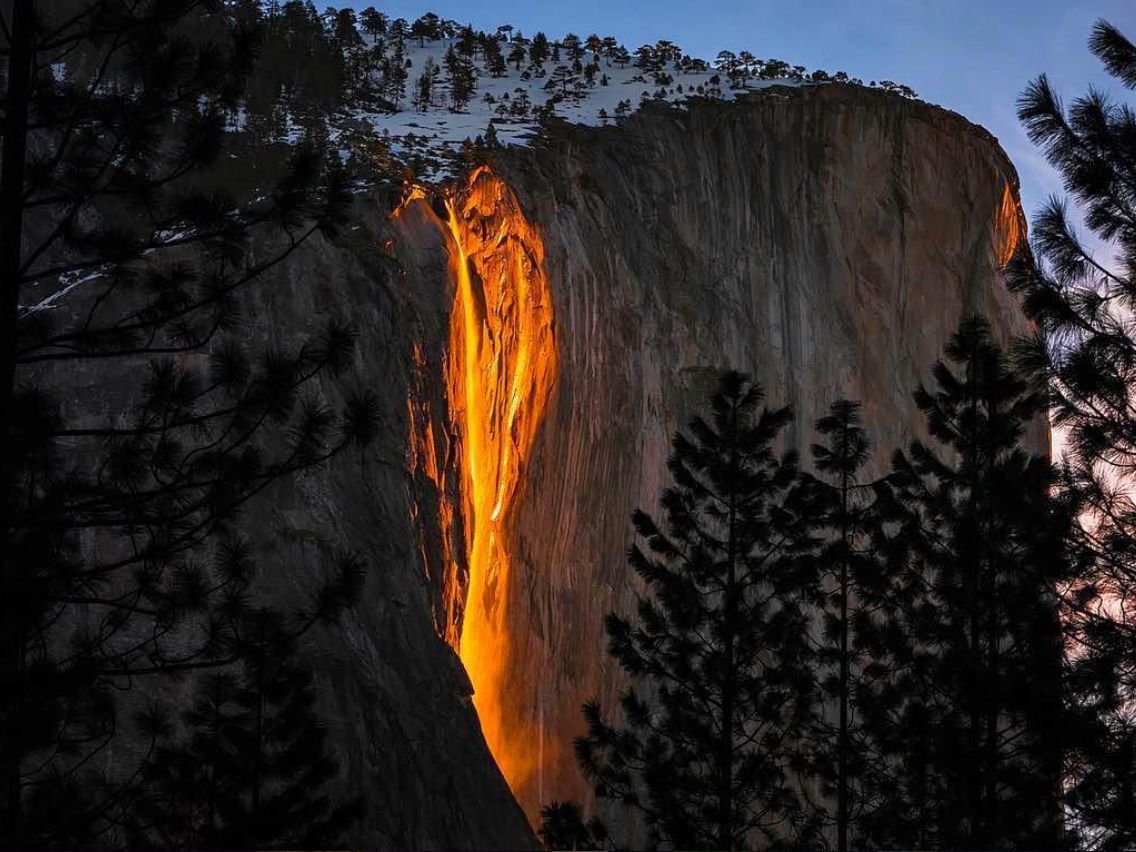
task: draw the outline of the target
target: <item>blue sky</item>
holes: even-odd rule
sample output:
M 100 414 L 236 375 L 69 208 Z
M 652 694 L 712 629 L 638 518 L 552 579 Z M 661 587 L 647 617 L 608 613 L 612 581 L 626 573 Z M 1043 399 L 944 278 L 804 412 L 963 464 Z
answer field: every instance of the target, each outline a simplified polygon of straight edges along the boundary
M 530 35 L 539 29 L 552 36 L 567 33 L 614 35 L 630 48 L 665 37 L 677 43 L 687 52 L 710 59 L 721 49 L 749 49 L 759 57 L 783 59 L 812 68 L 843 70 L 864 79 L 890 79 L 911 85 L 923 99 L 954 109 L 995 133 L 1015 163 L 1022 180 L 1023 205 L 1029 215 L 1048 194 L 1060 190 L 1060 182 L 1029 143 L 1015 118 L 1015 99 L 1030 79 L 1045 71 L 1067 101 L 1084 92 L 1090 82 L 1112 89 L 1085 45 L 1093 22 L 1102 16 L 1136 39 L 1136 5 L 1129 0 L 985 0 L 875 0 L 860 2 L 831 2 L 827 0 L 724 0 L 633 2 L 582 0 L 520 4 L 498 0 L 446 0 L 442 2 L 390 2 L 373 4 L 393 17 L 413 19 L 428 10 L 487 30 L 508 22 Z M 351 0 L 357 9 L 372 4 Z

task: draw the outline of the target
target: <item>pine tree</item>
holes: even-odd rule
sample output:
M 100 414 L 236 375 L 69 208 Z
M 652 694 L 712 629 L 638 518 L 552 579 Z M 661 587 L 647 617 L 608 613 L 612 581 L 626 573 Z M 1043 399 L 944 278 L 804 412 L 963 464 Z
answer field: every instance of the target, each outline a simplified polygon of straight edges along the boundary
M 569 85 L 577 80 L 577 77 L 570 67 L 563 65 L 556 66 L 543 87 L 547 90 L 555 90 L 559 88 L 559 94 L 567 97 Z
M 442 37 L 440 17 L 432 12 L 427 12 L 413 22 L 409 29 L 410 37 L 419 39 L 419 47 L 425 47 L 425 39 L 438 40 Z
M 408 76 L 404 46 L 402 40 L 395 40 L 391 56 L 382 65 L 382 91 L 392 102 L 396 110 L 406 94 L 406 84 Z
M 239 515 L 266 487 L 369 439 L 375 407 L 367 396 L 351 397 L 341 413 L 301 394 L 317 376 L 333 380 L 350 366 L 354 333 L 337 320 L 297 351 L 257 351 L 241 339 L 239 296 L 317 232 L 332 233 L 342 221 L 343 179 L 306 150 L 252 201 L 222 192 L 226 117 L 237 109 L 256 39 L 211 5 L 188 0 L 134 3 L 89 0 L 58 6 L 22 0 L 11 7 L 0 176 L 0 431 L 0 521 L 0 844 L 89 846 L 108 826 L 130 777 L 106 776 L 100 756 L 130 732 L 118 715 L 119 696 L 176 676 L 237 660 L 236 630 L 254 569 Z M 324 601 L 341 600 L 350 561 L 332 560 Z M 105 393 L 111 414 L 98 416 L 93 398 Z M 154 742 L 153 728 L 138 735 Z
M 835 800 L 834 828 L 839 852 L 864 846 L 863 832 L 858 830 L 857 818 L 872 807 L 863 794 L 868 765 L 873 759 L 858 721 L 856 701 L 874 634 L 873 629 L 878 613 L 877 601 L 884 592 L 884 566 L 876 548 L 878 519 L 875 509 L 877 482 L 863 482 L 862 469 L 869 456 L 870 443 L 860 421 L 860 403 L 841 399 L 830 406 L 829 413 L 817 421 L 816 429 L 826 442 L 811 447 L 817 476 L 803 475 L 810 495 L 808 514 L 821 533 L 824 544 L 817 555 L 818 581 L 815 606 L 822 620 L 816 664 L 822 700 L 831 712 L 814 720 L 806 737 L 811 745 L 811 772 L 819 777 L 829 798 Z
M 717 56 L 714 62 L 714 68 L 726 75 L 732 88 L 738 88 L 743 85 L 747 74 L 746 68 L 739 56 L 731 51 L 723 50 Z
M 601 848 L 606 838 L 606 834 L 601 823 L 597 820 L 586 823 L 579 805 L 571 802 L 552 801 L 541 809 L 541 825 L 538 833 L 546 850 L 577 850 Z
M 642 69 L 646 72 L 652 72 L 658 70 L 659 66 L 659 62 L 655 52 L 651 45 L 644 44 L 637 48 L 634 53 L 634 62 L 635 66 Z
M 542 65 L 550 56 L 550 45 L 548 40 L 543 32 L 538 31 L 533 37 L 529 47 L 529 56 L 531 64 L 538 67 Z
M 397 18 L 388 23 L 388 33 L 389 37 L 392 41 L 401 42 L 409 35 L 410 26 L 405 18 Z
M 454 46 L 459 55 L 467 59 L 472 59 L 480 42 L 479 34 L 475 32 L 471 25 L 468 24 L 458 29 L 457 40 Z
M 483 139 L 483 146 L 493 148 L 500 147 L 501 145 L 495 123 L 491 119 L 487 126 Z
M 506 75 L 508 68 L 499 41 L 495 38 L 490 38 L 485 41 L 484 60 L 486 69 L 492 77 L 499 78 Z
M 1054 589 L 1070 575 L 1064 540 L 1071 518 L 1065 507 L 1049 496 L 1053 478 L 1047 457 L 1029 454 L 1020 444 L 1025 427 L 1042 412 L 1043 398 L 1010 369 L 982 319 L 965 319 L 947 347 L 948 363 L 936 363 L 934 391 L 919 389 L 915 398 L 939 447 L 913 442 L 908 453 L 896 452 L 891 479 L 892 498 L 886 519 L 896 532 L 891 542 L 901 556 L 890 567 L 896 611 L 873 655 L 879 671 L 890 671 L 862 702 L 875 747 L 893 763 L 880 795 L 889 805 L 864 820 L 873 845 L 961 848 L 1054 848 L 1062 843 L 1060 802 L 1063 717 L 1060 704 L 1062 645 Z
M 568 33 L 563 39 L 561 43 L 567 53 L 567 59 L 574 62 L 580 60 L 583 55 L 583 49 L 581 40 L 579 36 L 573 33 Z
M 373 7 L 367 7 L 360 14 L 360 21 L 363 31 L 372 37 L 373 39 L 386 34 L 387 29 L 388 19 L 386 15 L 378 11 Z
M 163 743 L 146 767 L 137 795 L 131 799 L 126 820 L 131 843 L 148 847 L 221 849 L 326 847 L 341 844 L 343 832 L 363 814 L 361 797 L 334 806 L 325 786 L 337 773 L 337 764 L 325 753 L 326 730 L 315 715 L 311 674 L 297 664 L 294 642 L 277 614 L 263 610 L 247 618 L 242 639 L 247 645 L 238 673 L 215 673 L 199 680 L 192 708 L 182 713 L 182 734 Z
M 450 79 L 450 92 L 453 111 L 460 111 L 466 106 L 472 97 L 476 87 L 477 79 L 475 70 L 471 61 L 451 47 L 447 51 L 444 58 L 444 62 Z
M 414 107 L 421 112 L 425 111 L 432 105 L 437 67 L 431 57 L 427 57 L 420 74 L 414 86 Z
M 1136 586 L 1136 512 L 1131 497 L 1136 471 L 1136 419 L 1132 395 L 1136 380 L 1136 336 L 1130 315 L 1136 288 L 1136 208 L 1131 187 L 1136 186 L 1136 121 L 1130 103 L 1117 102 L 1102 90 L 1092 90 L 1065 108 L 1048 78 L 1043 74 L 1028 86 L 1019 101 L 1018 115 L 1030 137 L 1060 175 L 1091 237 L 1079 234 L 1062 200 L 1053 197 L 1032 220 L 1031 253 L 1024 244 L 1008 268 L 1010 281 L 1025 297 L 1026 310 L 1040 327 L 1035 340 L 1021 352 L 1023 365 L 1048 382 L 1054 422 L 1064 433 L 1068 456 L 1059 485 L 1063 498 L 1081 506 L 1086 520 L 1077 530 L 1078 559 L 1091 563 L 1091 574 L 1062 589 L 1063 621 L 1069 633 L 1071 709 L 1079 713 L 1082 736 L 1067 765 L 1070 825 L 1082 833 L 1081 843 L 1093 848 L 1131 848 L 1136 842 L 1136 763 L 1136 727 L 1131 723 L 1136 692 L 1136 614 L 1129 591 Z M 1088 46 L 1120 88 L 1136 89 L 1136 46 L 1111 24 L 1100 20 L 1094 27 Z
M 765 64 L 761 60 L 757 59 L 753 53 L 747 50 L 741 50 L 738 55 L 738 69 L 743 87 L 751 76 L 760 76 Z M 773 64 L 779 62 L 778 60 L 773 60 Z
M 1133 654 L 1127 624 L 1116 618 L 1097 617 L 1079 620 L 1071 640 L 1065 689 L 1070 708 L 1066 727 L 1073 746 L 1068 753 L 1065 768 L 1066 789 L 1065 806 L 1070 817 L 1068 827 L 1076 848 L 1124 851 L 1136 844 L 1133 813 L 1136 808 L 1136 729 L 1132 714 L 1133 698 L 1128 672 Z M 1098 595 L 1096 589 L 1089 589 L 1089 595 Z
M 335 12 L 331 22 L 331 35 L 341 50 L 350 50 L 362 45 L 362 40 L 357 28 L 357 18 L 354 10 L 349 8 L 338 10 L 330 10 Z
M 609 799 L 640 815 L 653 843 L 683 848 L 736 849 L 782 841 L 807 841 L 810 827 L 804 822 L 791 768 L 795 739 L 812 705 L 807 616 L 802 599 L 811 562 L 801 558 L 811 545 L 806 524 L 791 506 L 798 465 L 792 452 L 776 456 L 773 445 L 792 416 L 787 408 L 758 410 L 762 391 L 739 373 L 727 373 L 712 398 L 712 421 L 697 416 L 689 422 L 690 435 L 676 434 L 669 467 L 676 483 L 663 494 L 664 529 L 642 511 L 634 515 L 635 530 L 647 541 L 649 553 L 633 545 L 628 560 L 650 593 L 641 598 L 634 622 L 610 613 L 605 622 L 610 652 L 634 682 L 622 698 L 623 726 L 609 724 L 594 701 L 584 707 L 589 732 L 576 742 L 577 757 L 600 799 Z

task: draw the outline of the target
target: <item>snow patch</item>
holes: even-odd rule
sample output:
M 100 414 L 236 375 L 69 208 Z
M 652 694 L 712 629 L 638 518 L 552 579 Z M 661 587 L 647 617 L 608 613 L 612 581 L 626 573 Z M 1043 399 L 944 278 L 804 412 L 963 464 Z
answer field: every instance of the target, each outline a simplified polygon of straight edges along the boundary
M 590 80 L 581 72 L 556 77 L 559 67 L 571 71 L 574 63 L 564 54 L 560 60 L 550 59 L 535 67 L 526 59 L 519 64 L 507 62 L 503 76 L 490 75 L 479 55 L 471 61 L 476 82 L 471 100 L 461 108 L 453 108 L 451 83 L 444 69 L 447 50 L 456 49 L 459 38 L 423 39 L 408 38 L 403 42 L 407 64 L 406 96 L 396 111 L 353 110 L 350 118 L 368 123 L 385 140 L 396 159 L 405 160 L 417 154 L 441 155 L 418 179 L 433 181 L 451 177 L 457 154 L 466 140 L 484 139 L 491 124 L 498 143 L 504 146 L 526 146 L 539 134 L 541 109 L 574 124 L 592 126 L 613 125 L 648 101 L 661 101 L 680 106 L 693 97 L 707 97 L 729 101 L 750 92 L 776 86 L 817 85 L 810 81 L 788 78 L 746 80 L 730 85 L 724 73 L 696 60 L 688 70 L 679 70 L 677 62 L 668 62 L 657 72 L 639 67 L 632 61 L 621 63 L 608 54 L 585 51 L 579 62 L 585 66 L 598 61 L 598 68 Z M 416 84 L 428 62 L 442 70 L 435 82 L 430 104 L 421 109 L 411 105 Z M 502 53 L 508 56 L 512 43 L 500 41 Z

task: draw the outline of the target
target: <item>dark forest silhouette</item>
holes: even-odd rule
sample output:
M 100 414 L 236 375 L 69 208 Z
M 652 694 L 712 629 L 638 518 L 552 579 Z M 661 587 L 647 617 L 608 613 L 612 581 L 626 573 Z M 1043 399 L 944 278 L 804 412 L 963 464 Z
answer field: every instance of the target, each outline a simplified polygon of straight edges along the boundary
M 352 359 L 353 331 L 339 319 L 293 351 L 255 347 L 242 335 L 242 293 L 266 283 L 313 233 L 330 233 L 343 222 L 343 176 L 312 148 L 300 146 L 265 193 L 228 194 L 216 172 L 227 137 L 227 115 L 239 104 L 256 52 L 257 34 L 218 14 L 217 4 L 180 0 L 133 4 L 104 0 L 45 4 L 16 0 L 9 16 L 0 197 L 0 397 L 3 540 L 0 557 L 0 843 L 8 847 L 116 845 L 141 816 L 135 805 L 175 771 L 182 737 L 197 738 L 201 722 L 171 715 L 172 690 L 187 676 L 217 686 L 238 670 L 245 681 L 315 625 L 330 622 L 359 596 L 365 567 L 345 543 L 326 542 L 324 576 L 314 579 L 309 600 L 286 612 L 268 613 L 257 602 L 256 532 L 242 523 L 243 510 L 272 484 L 326 463 L 346 448 L 367 444 L 377 415 L 370 396 L 345 393 L 346 404 L 335 411 L 314 392 L 315 383 L 344 379 Z M 287 776 L 270 777 L 265 763 L 242 805 L 258 830 L 240 835 L 251 845 L 337 841 L 332 833 L 306 833 L 285 820 L 269 821 L 292 777 L 307 778 L 313 799 L 328 776 L 321 738 L 308 735 Z M 146 814 L 145 843 L 229 846 L 235 835 L 175 832 L 192 800 L 179 795 L 180 805 Z M 105 410 L 63 405 L 76 383 L 113 374 L 119 391 L 105 390 Z M 116 761 L 113 772 L 100 756 L 130 740 L 137 757 Z M 265 705 L 260 716 L 307 712 L 302 701 Z M 87 391 L 93 404 L 103 393 L 97 384 Z

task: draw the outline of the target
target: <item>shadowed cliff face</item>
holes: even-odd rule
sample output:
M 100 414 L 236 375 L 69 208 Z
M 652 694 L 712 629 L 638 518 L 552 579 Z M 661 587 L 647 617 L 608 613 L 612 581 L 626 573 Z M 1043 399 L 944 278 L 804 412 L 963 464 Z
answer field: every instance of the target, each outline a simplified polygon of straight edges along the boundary
M 595 695 L 610 712 L 624 683 L 603 652 L 602 616 L 609 610 L 631 611 L 636 587 L 624 558 L 631 534 L 629 515 L 638 506 L 654 512 L 665 485 L 670 436 L 705 400 L 721 370 L 736 366 L 760 380 L 772 405 L 791 404 L 798 417 L 786 440 L 807 459 L 813 423 L 837 397 L 860 399 L 875 446 L 873 474 L 884 471 L 890 451 L 925 433 L 911 396 L 965 312 L 983 312 L 1004 341 L 1029 329 L 997 271 L 1025 234 L 1013 170 L 993 139 L 961 118 L 926 105 L 844 86 L 766 92 L 735 106 L 696 104 L 689 112 L 638 115 L 617 130 L 562 128 L 541 148 L 502 151 L 492 169 L 459 186 L 446 220 L 422 214 L 448 234 L 449 266 L 429 273 L 450 276 L 457 309 L 465 310 L 455 253 L 480 254 L 475 271 L 512 264 L 506 247 L 524 245 L 527 258 L 543 255 L 556 366 L 540 378 L 545 410 L 525 423 L 508 511 L 495 525 L 495 628 L 506 633 L 491 677 L 471 669 L 486 736 L 529 819 L 551 798 L 591 799 L 568 746 L 582 730 L 580 704 Z M 470 531 L 470 504 L 482 503 L 468 475 L 470 434 L 477 443 L 498 425 L 473 426 L 474 408 L 460 401 L 442 425 L 456 446 L 439 490 L 451 506 L 465 506 L 465 528 L 420 517 L 427 537 L 445 537 L 454 562 L 431 569 L 448 601 L 468 590 L 470 608 L 486 594 L 477 577 L 478 530 Z M 441 377 L 472 357 L 452 333 Z M 1048 434 L 1041 425 L 1029 437 L 1034 450 L 1046 450 Z M 503 380 L 485 361 L 479 369 L 490 386 Z M 473 397 L 470 386 L 458 391 L 450 378 L 450 400 Z M 486 331 L 486 339 L 509 332 L 506 323 Z M 441 633 L 460 621 L 450 607 Z M 482 638 L 485 624 L 466 620 Z
M 891 449 L 923 433 L 911 396 L 964 311 L 981 310 L 1004 339 L 1027 328 L 996 269 L 1023 231 L 1012 168 L 988 135 L 954 115 L 885 94 L 835 86 L 770 91 L 734 105 L 696 105 L 687 113 L 640 114 L 616 129 L 558 128 L 540 148 L 500 150 L 490 171 L 457 184 L 445 198 L 418 193 L 392 213 L 382 199 L 366 200 L 363 226 L 332 243 L 317 237 L 274 282 L 249 296 L 250 333 L 289 348 L 327 311 L 345 312 L 359 329 L 357 368 L 385 411 L 377 451 L 278 486 L 247 520 L 272 540 L 263 578 L 281 602 L 300 596 L 319 562 L 320 537 L 357 548 L 373 566 L 361 603 L 339 628 L 311 636 L 321 704 L 348 791 L 363 793 L 369 812 L 352 844 L 380 848 L 532 848 L 536 842 L 505 781 L 533 819 L 542 800 L 590 797 L 572 761 L 571 738 L 581 731 L 581 701 L 596 695 L 611 710 L 624 683 L 603 652 L 602 614 L 632 607 L 635 587 L 624 560 L 633 508 L 657 509 L 672 432 L 701 405 L 726 366 L 747 370 L 764 384 L 771 404 L 792 403 L 799 417 L 787 440 L 806 455 L 814 419 L 839 395 L 863 400 L 880 471 Z M 480 672 L 471 655 L 476 634 L 493 639 Z M 105 406 L 94 381 L 79 397 Z M 1040 426 L 1029 439 L 1044 450 L 1047 436 Z M 475 713 L 493 704 L 497 723 Z

